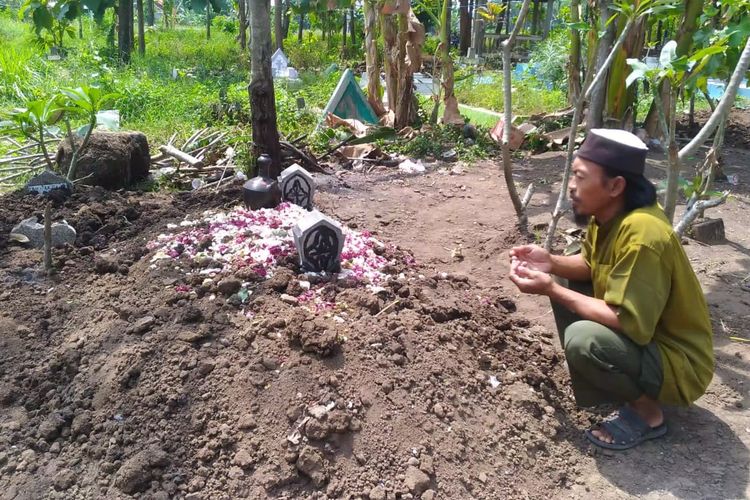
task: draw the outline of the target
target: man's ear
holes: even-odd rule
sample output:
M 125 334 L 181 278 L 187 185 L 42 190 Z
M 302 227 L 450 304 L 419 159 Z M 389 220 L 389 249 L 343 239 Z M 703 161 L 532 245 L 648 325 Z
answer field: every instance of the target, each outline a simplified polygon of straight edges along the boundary
M 624 193 L 626 186 L 627 182 L 623 176 L 617 176 L 610 180 L 610 195 L 614 198 Z

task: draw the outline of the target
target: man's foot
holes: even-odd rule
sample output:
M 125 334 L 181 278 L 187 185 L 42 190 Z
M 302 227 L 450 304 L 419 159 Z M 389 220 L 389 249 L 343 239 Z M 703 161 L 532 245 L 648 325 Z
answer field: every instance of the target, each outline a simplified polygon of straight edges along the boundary
M 664 421 L 663 413 L 658 403 L 645 395 L 640 398 L 632 402 L 627 405 L 650 427 L 655 429 L 662 425 Z M 589 431 L 598 439 L 606 443 L 613 443 L 614 439 L 600 423 Z M 616 415 L 611 416 L 616 418 Z
M 635 409 L 635 405 L 625 405 L 617 412 L 595 427 L 586 431 L 586 437 L 593 443 L 601 447 L 616 450 L 623 450 L 631 448 L 647 440 L 663 436 L 667 430 L 660 408 L 657 413 L 651 414 L 649 419 L 643 418 Z M 651 426 L 651 422 L 660 422 Z

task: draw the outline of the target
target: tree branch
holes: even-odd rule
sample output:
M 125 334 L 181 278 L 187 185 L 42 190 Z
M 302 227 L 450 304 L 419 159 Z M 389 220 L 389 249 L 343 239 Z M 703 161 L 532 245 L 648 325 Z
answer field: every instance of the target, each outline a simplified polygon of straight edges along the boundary
M 734 103 L 739 86 L 750 66 L 750 38 L 748 38 L 737 65 L 724 92 L 719 103 L 711 115 L 709 119 L 695 137 L 679 151 L 679 159 L 683 160 L 693 155 L 698 149 L 709 137 L 714 131 L 724 117 L 728 115 Z

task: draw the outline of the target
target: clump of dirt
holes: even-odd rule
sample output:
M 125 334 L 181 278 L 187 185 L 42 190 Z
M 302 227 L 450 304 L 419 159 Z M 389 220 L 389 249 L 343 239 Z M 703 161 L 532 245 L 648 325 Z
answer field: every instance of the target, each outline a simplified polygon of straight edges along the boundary
M 390 279 L 375 289 L 350 280 L 333 280 L 302 274 L 293 255 L 280 260 L 272 279 L 264 280 L 255 270 L 240 268 L 211 280 L 173 264 L 153 265 L 147 245 L 168 225 L 212 208 L 227 208 L 240 199 L 237 185 L 216 193 L 178 195 L 82 190 L 55 205 L 54 217 L 67 219 L 78 231 L 77 244 L 53 251 L 58 273 L 50 278 L 40 272 L 41 251 L 10 246 L 5 236 L 15 222 L 42 210 L 38 199 L 15 193 L 0 198 L 0 386 L 0 488 L 12 498 L 207 498 L 482 498 L 548 496 L 571 479 L 570 446 L 564 439 L 570 413 L 562 360 L 553 347 L 551 335 L 515 315 L 515 303 L 499 289 L 480 288 L 466 275 L 431 272 L 413 264 L 410 255 L 392 245 L 386 245 Z M 328 308 L 317 308 L 298 300 L 308 286 L 317 287 Z
M 725 145 L 729 147 L 743 149 L 750 149 L 750 114 L 747 110 L 733 109 L 730 114 L 727 123 L 725 131 Z M 695 136 L 709 118 L 711 114 L 710 110 L 695 111 L 694 123 L 691 127 L 686 116 L 681 117 L 678 122 L 678 132 L 681 132 L 691 138 Z

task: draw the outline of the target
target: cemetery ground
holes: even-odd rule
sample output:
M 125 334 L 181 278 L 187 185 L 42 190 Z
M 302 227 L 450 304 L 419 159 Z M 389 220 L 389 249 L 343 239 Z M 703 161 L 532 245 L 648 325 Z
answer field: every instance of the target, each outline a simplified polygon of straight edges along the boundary
M 295 254 L 279 257 L 275 274 L 266 281 L 255 272 L 227 268 L 212 281 L 179 258 L 152 260 L 161 250 L 149 242 L 210 210 L 227 211 L 241 203 L 241 183 L 187 193 L 116 191 L 80 187 L 70 199 L 54 203 L 53 218 L 65 218 L 80 234 L 76 244 L 53 251 L 57 274 L 49 278 L 42 272 L 42 252 L 13 244 L 7 236 L 16 222 L 43 211 L 37 198 L 16 192 L 0 196 L 0 490 L 3 498 L 451 498 L 748 498 L 749 395 L 750 263 L 748 151 L 738 127 L 746 126 L 747 113 L 738 113 L 729 129 L 725 161 L 726 173 L 740 176 L 731 199 L 707 215 L 724 219 L 727 241 L 709 246 L 689 240 L 686 249 L 706 293 L 714 323 L 717 369 L 708 393 L 692 408 L 668 410 L 668 436 L 622 453 L 604 453 L 589 446 L 581 433 L 602 415 L 575 408 L 549 305 L 542 299 L 519 295 L 506 278 L 508 248 L 525 240 L 515 229 L 515 216 L 495 162 L 432 164 L 423 175 L 408 175 L 386 166 L 364 174 L 341 170 L 332 176 L 318 176 L 317 207 L 353 231 L 368 232 L 384 244 L 376 253 L 390 263 L 381 271 L 392 278 L 374 289 L 348 280 L 326 283 L 299 274 Z M 531 227 L 547 222 L 557 192 L 563 152 L 550 152 L 517 160 L 515 169 L 520 185 L 533 181 L 538 187 L 530 206 Z M 322 302 L 302 304 L 306 284 L 319 292 Z M 655 180 L 664 176 L 655 155 L 648 173 Z M 249 294 L 237 301 L 237 288 L 249 282 Z

